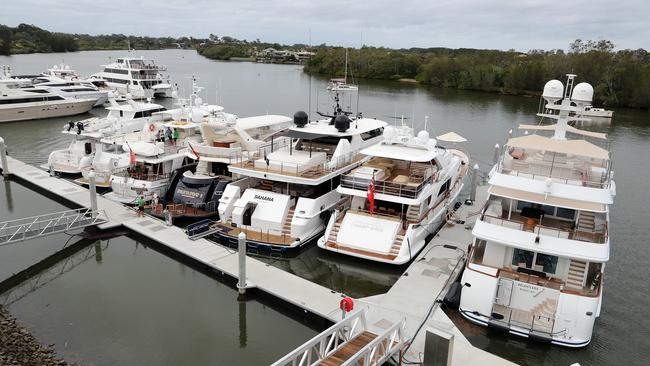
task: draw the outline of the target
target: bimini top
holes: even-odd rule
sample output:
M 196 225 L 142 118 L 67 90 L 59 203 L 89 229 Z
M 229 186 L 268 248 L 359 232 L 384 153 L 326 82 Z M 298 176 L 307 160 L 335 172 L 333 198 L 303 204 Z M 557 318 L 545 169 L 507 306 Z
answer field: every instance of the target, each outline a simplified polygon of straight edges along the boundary
M 567 140 L 555 139 L 537 135 L 525 135 L 527 136 L 516 137 L 509 139 L 506 145 L 511 147 L 536 150 L 574 155 L 607 160 L 609 159 L 609 151 L 584 140 Z
M 420 131 L 416 137 L 413 136 L 412 131 L 409 127 L 396 128 L 391 126 L 385 129 L 384 134 L 385 140 L 378 144 L 373 145 L 361 151 L 362 154 L 371 156 L 417 162 L 428 162 L 435 158 L 438 154 L 440 150 L 436 146 L 436 140 L 429 138 L 429 134 L 425 131 Z

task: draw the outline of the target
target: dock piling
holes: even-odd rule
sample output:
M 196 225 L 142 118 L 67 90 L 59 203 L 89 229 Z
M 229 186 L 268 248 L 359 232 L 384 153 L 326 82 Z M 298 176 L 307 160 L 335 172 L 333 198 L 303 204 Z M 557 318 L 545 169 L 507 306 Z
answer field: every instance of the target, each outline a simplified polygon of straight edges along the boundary
M 498 144 L 495 145 L 493 161 L 493 165 L 495 165 L 498 163 L 500 150 L 500 145 Z
M 471 188 L 470 199 L 473 203 L 475 201 L 476 197 L 477 188 L 478 184 L 479 167 L 478 163 L 473 166 L 473 173 L 471 179 Z
M 6 154 L 6 147 L 4 139 L 0 136 L 0 158 L 1 162 L 2 174 L 4 176 L 8 176 L 9 174 L 8 164 Z
M 246 235 L 244 232 L 240 232 L 238 236 L 238 251 L 239 267 L 237 288 L 240 295 L 245 295 L 246 291 Z
M 93 218 L 97 215 L 97 211 L 98 209 L 97 205 L 96 182 L 96 177 L 94 171 L 90 171 L 88 175 L 89 184 L 90 200 L 90 206 L 92 213 Z

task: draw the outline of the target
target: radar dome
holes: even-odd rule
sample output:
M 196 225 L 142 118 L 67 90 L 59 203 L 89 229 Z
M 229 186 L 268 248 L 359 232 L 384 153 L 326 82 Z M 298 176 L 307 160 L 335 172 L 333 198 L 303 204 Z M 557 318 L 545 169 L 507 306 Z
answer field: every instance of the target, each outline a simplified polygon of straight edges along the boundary
M 593 96 L 594 90 L 592 86 L 585 82 L 583 82 L 576 85 L 573 89 L 571 97 L 572 101 L 580 103 L 580 102 L 585 103 L 591 103 Z
M 428 143 L 429 139 L 429 134 L 427 131 L 423 130 L 419 132 L 418 131 L 417 137 L 416 139 L 418 143 L 423 145 Z
M 344 132 L 348 130 L 350 126 L 351 121 L 350 118 L 343 114 L 336 117 L 334 123 L 336 129 L 340 132 Z
M 386 140 L 391 140 L 395 137 L 397 132 L 394 126 L 388 126 L 384 128 L 383 135 Z
M 294 114 L 293 118 L 294 122 L 297 127 L 303 127 L 309 122 L 309 118 L 306 112 L 302 111 L 298 111 Z
M 558 80 L 554 79 L 547 82 L 544 87 L 542 97 L 550 103 L 553 103 L 563 98 L 564 85 Z

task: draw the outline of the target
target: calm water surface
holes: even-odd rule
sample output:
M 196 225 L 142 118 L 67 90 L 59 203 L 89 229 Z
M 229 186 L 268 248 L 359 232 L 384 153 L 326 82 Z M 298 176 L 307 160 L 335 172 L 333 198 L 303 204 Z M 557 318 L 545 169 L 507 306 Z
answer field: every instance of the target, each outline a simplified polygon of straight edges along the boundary
M 143 364 L 163 360 L 175 365 L 193 354 L 209 355 L 210 346 L 239 356 L 237 343 L 223 342 L 210 326 L 237 321 L 237 314 L 214 318 L 219 312 L 220 284 L 164 256 L 146 249 L 129 238 L 111 239 L 102 263 L 94 262 L 69 273 L 77 280 L 58 280 L 66 292 L 50 284 L 29 296 L 34 300 L 17 302 L 11 310 L 34 327 L 42 337 L 64 343 L 76 327 L 84 327 L 85 340 L 72 341 L 84 362 L 91 360 L 86 355 L 103 346 L 119 351 L 126 357 L 140 357 L 134 345 L 138 339 L 141 346 L 164 344 L 166 358 L 128 361 Z M 649 179 L 647 158 L 650 154 L 650 113 L 646 111 L 619 109 L 611 123 L 593 122 L 583 128 L 608 133 L 614 160 L 618 195 L 611 211 L 611 259 L 606 268 L 604 298 L 601 316 L 597 321 L 593 341 L 588 347 L 578 350 L 542 346 L 521 340 L 490 334 L 459 319 L 473 344 L 519 363 L 530 365 L 567 365 L 578 361 L 583 365 L 645 365 L 650 357 L 650 319 L 644 311 L 650 306 L 647 262 L 650 258 L 646 237 L 650 197 L 646 189 Z M 503 143 L 509 130 L 520 123 L 535 123 L 538 99 L 451 90 L 429 89 L 415 85 L 383 82 L 363 82 L 359 107 L 366 117 L 375 117 L 393 123 L 400 115 L 417 130 L 424 128 L 424 116 L 430 116 L 427 128 L 433 136 L 454 130 L 469 139 L 465 146 L 484 171 L 489 167 L 495 143 Z M 269 113 L 291 115 L 298 110 L 328 112 L 330 103 L 324 93 L 326 80 L 305 76 L 299 66 L 292 66 L 210 61 L 191 51 L 138 51 L 168 66 L 172 78 L 186 91 L 190 88 L 190 76 L 195 75 L 206 88 L 204 101 L 223 105 L 228 112 L 246 116 Z M 294 258 L 264 259 L 274 265 L 328 287 L 357 296 L 368 296 L 386 291 L 404 269 L 388 267 L 338 257 L 311 247 Z M 34 164 L 44 164 L 51 149 L 65 147 L 70 139 L 59 133 L 67 119 L 0 124 L 0 135 L 6 139 L 12 155 Z M 82 74 L 98 72 L 101 64 L 126 53 L 113 51 L 0 57 L 0 64 L 10 64 L 16 73 L 35 73 L 63 60 Z M 81 311 L 68 296 L 88 297 L 104 299 L 86 311 L 83 325 L 73 321 L 68 334 L 63 326 L 52 326 L 53 322 L 64 322 L 66 315 Z M 312 333 L 303 326 L 291 331 L 292 322 L 278 315 L 282 323 L 259 321 L 270 329 L 286 329 L 303 337 L 295 337 L 296 344 Z M 248 305 L 248 314 L 264 315 L 264 305 Z M 222 308 L 231 314 L 239 304 L 229 300 Z M 152 268 L 170 268 L 163 281 Z M 47 303 L 57 303 L 57 312 L 43 311 Z M 143 314 L 141 308 L 161 308 L 160 313 Z M 238 326 L 230 323 L 227 328 L 235 340 Z M 104 270 L 107 262 L 126 271 Z M 172 331 L 179 327 L 185 332 L 183 338 Z M 134 335 L 124 334 L 126 329 L 139 329 Z M 208 299 L 198 305 L 196 296 Z M 52 238 L 61 244 L 67 238 Z M 92 113 L 100 116 L 104 112 L 96 109 Z M 163 104 L 174 107 L 168 99 Z M 354 111 L 357 104 L 348 102 Z M 134 283 L 126 283 L 125 275 Z M 93 321 L 102 326 L 92 327 Z

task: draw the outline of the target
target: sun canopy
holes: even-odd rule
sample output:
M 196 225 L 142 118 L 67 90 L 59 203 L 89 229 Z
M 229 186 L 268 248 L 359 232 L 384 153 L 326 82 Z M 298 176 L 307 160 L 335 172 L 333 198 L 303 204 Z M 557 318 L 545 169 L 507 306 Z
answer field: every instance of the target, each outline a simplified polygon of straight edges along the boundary
M 566 131 L 576 134 L 600 139 L 605 139 L 607 138 L 605 133 L 601 133 L 581 130 L 571 126 L 567 126 Z M 520 124 L 518 129 L 529 130 L 548 130 L 552 131 L 556 129 L 556 125 L 530 125 Z
M 609 152 L 604 149 L 584 140 L 566 140 L 554 139 L 537 135 L 526 135 L 509 139 L 506 145 L 511 147 L 536 150 L 576 155 L 581 156 L 606 160 L 609 159 Z
M 454 132 L 450 132 L 439 136 L 437 136 L 437 139 L 441 141 L 458 143 L 467 141 L 468 140 Z
M 606 208 L 604 204 L 596 202 L 590 202 L 546 195 L 519 190 L 496 186 L 491 186 L 488 190 L 490 194 L 502 197 L 508 198 L 540 204 L 572 209 L 576 210 L 596 212 L 605 212 Z

